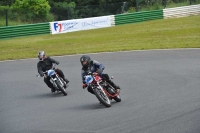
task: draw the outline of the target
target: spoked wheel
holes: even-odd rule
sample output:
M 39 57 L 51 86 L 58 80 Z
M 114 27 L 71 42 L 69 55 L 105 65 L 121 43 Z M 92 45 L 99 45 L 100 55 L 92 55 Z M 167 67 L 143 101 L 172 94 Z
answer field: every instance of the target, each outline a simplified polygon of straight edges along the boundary
M 95 88 L 94 91 L 95 94 L 98 99 L 101 103 L 107 107 L 111 107 L 111 102 L 107 95 L 106 96 L 105 92 L 98 88 Z
M 110 84 L 108 89 L 110 94 L 114 95 L 115 93 L 116 95 L 116 92 L 114 88 L 113 88 Z M 121 98 L 119 94 L 113 98 L 116 102 L 121 102 Z
M 55 81 L 60 91 L 66 96 L 67 94 L 66 90 L 63 86 L 62 88 L 60 81 L 57 80 Z

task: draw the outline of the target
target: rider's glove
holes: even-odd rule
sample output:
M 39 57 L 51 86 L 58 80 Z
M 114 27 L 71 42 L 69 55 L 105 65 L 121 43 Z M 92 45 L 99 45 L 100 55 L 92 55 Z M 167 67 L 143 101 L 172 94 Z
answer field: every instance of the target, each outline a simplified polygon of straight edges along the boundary
M 94 72 L 93 75 L 100 75 L 96 72 Z
M 84 90 L 87 86 L 87 84 L 83 84 L 82 87 Z

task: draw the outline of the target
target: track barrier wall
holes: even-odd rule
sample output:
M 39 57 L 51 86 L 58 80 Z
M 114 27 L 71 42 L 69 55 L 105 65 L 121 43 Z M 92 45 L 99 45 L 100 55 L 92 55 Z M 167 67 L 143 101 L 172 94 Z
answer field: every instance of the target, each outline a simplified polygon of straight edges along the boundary
M 192 15 L 200 15 L 200 4 L 195 5 L 187 6 L 173 8 L 169 8 L 161 10 L 156 10 L 139 12 L 129 13 L 106 16 L 110 19 L 109 23 L 112 24 L 106 27 L 112 26 L 115 26 L 123 24 L 135 23 L 140 22 L 159 19 L 164 19 L 178 17 L 184 17 Z M 25 25 L 13 26 L 4 27 L 0 27 L 0 39 L 4 39 L 16 37 L 26 36 L 44 34 L 52 34 L 52 28 L 51 24 L 54 23 L 58 23 L 56 22 L 47 22 L 45 23 L 29 24 Z M 96 19 L 92 17 L 92 21 L 96 21 Z M 65 22 L 70 22 L 73 20 L 67 20 Z M 89 24 L 92 25 L 90 23 L 88 21 L 88 26 Z M 76 31 L 80 30 L 81 29 L 77 29 Z M 83 18 L 81 21 L 84 20 Z M 105 16 L 101 16 L 104 17 L 106 17 Z M 87 19 L 89 18 L 84 18 Z M 95 26 L 94 29 L 96 28 Z
M 33 35 L 46 34 L 50 34 L 50 31 L 49 22 L 47 22 L 45 23 L 29 24 L 25 25 L 13 26 L 4 27 L 0 27 L 0 39 L 12 38 L 15 37 L 28 36 Z

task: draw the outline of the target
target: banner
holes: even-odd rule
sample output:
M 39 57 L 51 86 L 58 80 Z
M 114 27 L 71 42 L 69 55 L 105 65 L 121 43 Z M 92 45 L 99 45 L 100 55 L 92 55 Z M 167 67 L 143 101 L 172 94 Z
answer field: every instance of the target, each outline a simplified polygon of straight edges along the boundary
M 103 16 L 101 17 L 97 17 L 81 19 L 77 19 L 62 21 L 54 22 L 50 22 L 51 34 L 58 34 L 62 33 L 78 31 L 83 30 L 96 29 L 98 28 L 111 27 L 111 21 L 110 16 Z

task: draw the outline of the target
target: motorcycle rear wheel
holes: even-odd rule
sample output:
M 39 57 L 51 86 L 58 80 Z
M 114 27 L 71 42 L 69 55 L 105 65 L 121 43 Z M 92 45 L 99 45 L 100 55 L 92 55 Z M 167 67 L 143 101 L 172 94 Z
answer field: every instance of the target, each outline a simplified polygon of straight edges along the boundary
M 113 98 L 116 102 L 121 102 L 121 98 L 119 94 L 117 96 Z
M 107 107 L 111 107 L 111 102 L 107 95 L 105 94 L 106 93 L 101 91 L 103 90 L 96 88 L 94 89 L 94 93 L 100 102 Z
M 115 89 L 110 85 L 108 89 L 108 90 L 108 92 L 112 95 L 116 93 L 115 91 L 114 93 Z M 113 98 L 116 102 L 121 102 L 121 98 L 119 94 Z M 111 90 L 113 91 L 109 91 L 109 90 Z

